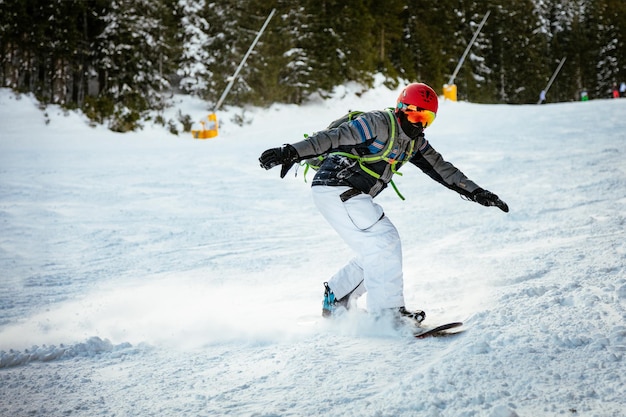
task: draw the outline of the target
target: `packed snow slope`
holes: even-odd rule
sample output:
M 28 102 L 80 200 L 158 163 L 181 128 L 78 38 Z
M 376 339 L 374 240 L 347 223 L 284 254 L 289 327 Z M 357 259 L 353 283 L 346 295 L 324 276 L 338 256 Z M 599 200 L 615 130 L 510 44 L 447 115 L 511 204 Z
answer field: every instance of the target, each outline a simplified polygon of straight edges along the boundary
M 453 338 L 416 340 L 372 321 L 361 310 L 329 323 L 320 318 L 323 282 L 353 256 L 314 208 L 301 169 L 280 180 L 278 169 L 263 171 L 256 160 L 264 149 L 300 140 L 350 109 L 375 110 L 394 104 L 398 91 L 379 86 L 367 92 L 348 84 L 327 100 L 314 100 L 302 106 L 277 105 L 267 109 L 229 109 L 219 114 L 223 129 L 215 140 L 193 140 L 190 135 L 174 136 L 152 125 L 137 133 L 119 134 L 88 126 L 83 117 L 51 106 L 42 111 L 32 98 L 0 89 L 0 416 L 40 416 L 434 416 L 623 416 L 626 402 L 626 100 L 520 106 L 443 102 L 427 137 L 433 146 L 477 183 L 496 193 L 511 206 L 509 214 L 463 200 L 409 165 L 395 181 L 407 200 L 402 202 L 390 188 L 376 199 L 401 232 L 405 257 L 405 293 L 408 308 L 423 308 L 431 325 L 452 320 L 465 320 L 467 332 Z M 197 119 L 206 116 L 205 103 L 181 99 L 176 109 Z M 247 121 L 242 127 L 231 122 L 236 116 Z

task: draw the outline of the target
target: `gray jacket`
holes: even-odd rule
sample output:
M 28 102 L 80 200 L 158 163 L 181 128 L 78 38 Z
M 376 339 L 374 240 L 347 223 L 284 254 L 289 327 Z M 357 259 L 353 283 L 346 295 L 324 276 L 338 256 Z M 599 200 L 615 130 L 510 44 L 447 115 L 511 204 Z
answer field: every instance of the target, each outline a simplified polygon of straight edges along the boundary
M 373 111 L 362 114 L 354 120 L 343 124 L 338 127 L 321 131 L 310 136 L 305 140 L 292 144 L 301 160 L 327 154 L 313 180 L 312 185 L 349 186 L 365 193 L 376 196 L 386 187 L 395 172 L 406 162 L 411 162 L 436 181 L 453 190 L 468 197 L 480 187 L 469 179 L 456 167 L 443 159 L 441 155 L 432 148 L 422 133 L 415 138 L 411 138 L 404 133 L 396 117 L 390 118 L 388 111 Z M 393 143 L 385 159 L 374 162 L 361 162 L 357 159 L 336 153 L 347 153 L 360 157 L 379 155 L 391 139 Z

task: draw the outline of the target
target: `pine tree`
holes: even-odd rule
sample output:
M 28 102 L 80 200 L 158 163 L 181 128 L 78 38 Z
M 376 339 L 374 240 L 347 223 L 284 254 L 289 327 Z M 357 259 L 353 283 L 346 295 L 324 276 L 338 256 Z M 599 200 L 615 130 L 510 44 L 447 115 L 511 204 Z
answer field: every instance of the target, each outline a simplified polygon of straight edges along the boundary
M 142 114 L 151 109 L 161 109 L 164 105 L 162 91 L 169 88 L 168 75 L 169 59 L 166 35 L 167 31 L 161 25 L 160 16 L 162 3 L 149 0 L 113 0 L 107 15 L 102 18 L 106 25 L 98 39 L 100 55 L 97 64 L 100 74 L 100 90 L 101 98 L 114 104 L 114 116 L 110 123 L 113 130 L 125 131 L 137 128 Z
M 210 67 L 215 63 L 216 57 L 211 53 L 212 39 L 209 35 L 210 25 L 206 18 L 207 7 L 206 0 L 180 0 L 181 24 L 182 37 L 181 41 L 182 49 L 178 62 L 177 74 L 180 78 L 178 85 L 181 91 L 202 97 L 206 94 L 211 79 L 214 75 Z
M 606 0 L 594 0 L 587 9 L 596 32 L 588 34 L 594 38 L 596 43 L 595 54 L 596 77 L 595 84 L 592 90 L 595 96 L 601 98 L 610 97 L 613 86 L 626 79 L 626 54 L 624 50 L 626 46 L 626 6 L 622 1 Z
M 459 12 L 457 0 L 442 0 L 437 2 L 421 1 L 407 1 L 405 9 L 402 14 L 403 24 L 403 42 L 398 44 L 392 53 L 392 59 L 400 75 L 410 81 L 425 82 L 440 91 L 442 86 L 447 82 L 464 50 L 465 44 L 459 32 Z
M 281 25 L 286 22 L 281 15 L 282 10 L 278 10 L 271 18 L 264 32 L 260 35 L 259 39 L 241 71 L 239 83 L 242 88 L 237 99 L 259 105 L 268 105 L 277 101 L 285 101 L 286 91 L 280 83 L 280 74 L 287 63 L 287 58 L 283 55 L 288 48 L 289 41 L 280 35 Z M 246 4 L 246 10 L 238 11 L 242 17 L 239 21 L 241 31 L 246 33 L 245 43 L 241 45 L 242 56 L 247 52 L 256 38 L 275 5 L 271 5 L 265 0 L 252 0 Z M 292 2 L 290 8 L 297 7 L 297 2 Z
M 488 28 L 486 24 L 486 35 L 492 38 L 492 47 L 491 52 L 488 56 L 487 64 L 493 71 L 492 81 L 495 85 L 493 98 L 495 102 L 516 103 L 536 103 L 540 92 L 546 85 L 544 79 L 551 66 L 546 58 L 547 46 L 545 37 L 539 24 L 538 13 L 532 1 L 528 0 L 513 0 L 504 5 L 493 5 Z
M 308 55 L 311 59 L 312 69 L 312 80 L 318 92 L 324 95 L 338 85 L 347 81 L 371 82 L 371 77 L 375 67 L 375 57 L 371 51 L 375 50 L 375 40 L 374 21 L 364 1 L 354 1 L 347 3 L 340 0 L 308 0 L 306 9 L 311 11 L 316 10 L 310 29 L 312 33 L 309 44 L 305 46 Z
M 374 20 L 374 29 L 376 36 L 375 43 L 377 52 L 376 55 L 376 71 L 386 74 L 388 79 L 394 79 L 398 77 L 398 71 L 393 64 L 393 49 L 398 43 L 402 41 L 403 33 L 403 24 L 402 15 L 405 8 L 405 0 L 388 0 L 390 1 L 380 2 L 375 1 L 370 3 L 369 10 Z
M 31 91 L 30 86 L 25 83 L 25 75 L 28 71 L 28 53 L 34 46 L 33 44 L 38 40 L 27 36 L 24 29 L 29 21 L 28 14 L 30 9 L 26 2 L 18 0 L 6 0 L 0 2 L 0 86 L 20 90 Z
M 280 23 L 276 32 L 276 37 L 285 41 L 284 48 L 280 57 L 283 67 L 279 74 L 278 84 L 285 90 L 284 101 L 299 104 L 314 91 L 314 84 L 311 80 L 313 72 L 313 65 L 309 47 L 312 43 L 312 33 L 310 29 L 313 16 L 311 12 L 307 10 L 303 1 L 280 0 L 279 3 Z
M 241 15 L 245 11 L 238 6 L 239 2 L 234 0 L 226 0 L 208 4 L 206 11 L 207 19 L 209 23 L 207 52 L 209 50 L 209 69 L 213 75 L 208 81 L 206 91 L 203 97 L 209 102 L 211 108 L 215 105 L 245 54 L 246 51 L 253 39 L 253 35 L 247 30 L 241 28 L 240 23 Z M 249 90 L 244 77 L 239 76 L 232 88 L 224 104 L 245 104 L 244 93 Z M 245 12 L 254 14 L 255 10 L 246 10 Z
M 491 78 L 492 70 L 486 58 L 489 54 L 493 47 L 493 39 L 490 32 L 493 22 L 489 17 L 485 24 L 481 29 L 468 52 L 456 78 L 455 82 L 458 86 L 458 97 L 476 102 L 489 102 L 493 100 L 495 87 Z M 487 12 L 491 12 L 491 5 L 487 2 L 464 1 L 457 5 L 457 13 L 458 18 L 456 23 L 457 41 L 454 51 L 458 54 L 457 61 L 465 53 Z

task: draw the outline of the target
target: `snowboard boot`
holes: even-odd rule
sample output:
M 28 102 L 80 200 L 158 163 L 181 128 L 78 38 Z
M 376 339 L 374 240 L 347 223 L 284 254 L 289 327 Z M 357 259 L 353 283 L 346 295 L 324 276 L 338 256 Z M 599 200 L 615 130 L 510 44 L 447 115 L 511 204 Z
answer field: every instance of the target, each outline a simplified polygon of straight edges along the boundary
M 413 320 L 416 324 L 420 325 L 419 324 L 424 321 L 425 317 L 426 316 L 424 311 L 418 310 L 411 311 L 407 310 L 404 306 L 397 308 L 397 311 L 401 317 L 404 317 Z
M 327 282 L 324 282 L 324 293 L 322 315 L 323 317 L 327 318 L 331 317 L 338 307 L 349 308 L 349 295 L 346 296 L 339 300 L 336 299 L 334 294 L 330 288 Z

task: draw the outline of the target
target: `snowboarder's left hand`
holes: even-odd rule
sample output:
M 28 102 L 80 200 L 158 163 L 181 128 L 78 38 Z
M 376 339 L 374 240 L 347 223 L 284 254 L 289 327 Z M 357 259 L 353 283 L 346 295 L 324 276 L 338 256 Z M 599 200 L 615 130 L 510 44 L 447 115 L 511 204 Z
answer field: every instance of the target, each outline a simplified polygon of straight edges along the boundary
M 278 165 L 282 165 L 280 177 L 284 178 L 289 169 L 299 160 L 299 156 L 296 150 L 293 146 L 287 144 L 281 147 L 269 149 L 263 152 L 259 159 L 261 167 L 268 170 Z
M 480 188 L 473 192 L 472 196 L 474 201 L 482 205 L 487 206 L 495 206 L 501 209 L 502 211 L 507 212 L 509 211 L 508 205 L 503 201 L 495 194 L 487 190 L 486 190 Z

